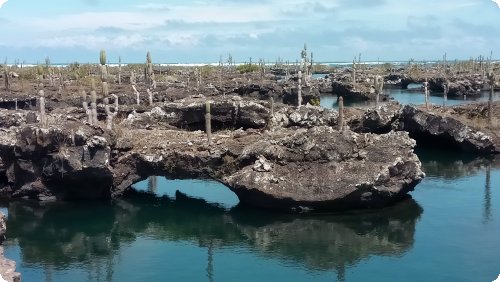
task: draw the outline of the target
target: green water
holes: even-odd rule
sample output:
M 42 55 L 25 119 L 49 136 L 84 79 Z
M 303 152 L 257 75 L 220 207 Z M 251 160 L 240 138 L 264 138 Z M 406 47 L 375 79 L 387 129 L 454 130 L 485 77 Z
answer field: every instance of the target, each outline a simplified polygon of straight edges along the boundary
M 44 204 L 10 203 L 6 208 L 8 215 L 8 239 L 5 244 L 5 256 L 17 261 L 18 270 L 22 273 L 24 281 L 295 281 L 491 281 L 500 274 L 500 159 L 491 160 L 434 151 L 419 151 L 427 177 L 412 193 L 412 198 L 384 210 L 315 215 L 293 215 L 257 210 L 240 206 L 234 194 L 218 183 L 198 181 L 169 181 L 157 176 L 156 186 L 146 181 L 136 185 L 137 192 L 126 198 L 110 203 L 62 203 Z

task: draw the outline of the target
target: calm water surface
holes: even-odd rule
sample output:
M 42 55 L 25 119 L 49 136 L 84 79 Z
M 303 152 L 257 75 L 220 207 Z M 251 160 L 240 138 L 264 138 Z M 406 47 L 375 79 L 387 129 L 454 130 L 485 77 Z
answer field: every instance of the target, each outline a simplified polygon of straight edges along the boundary
M 384 89 L 384 93 L 388 95 L 394 100 L 404 105 L 409 104 L 420 105 L 425 104 L 425 96 L 421 84 L 410 84 L 408 90 L 400 89 Z M 448 106 L 452 106 L 466 103 L 483 102 L 488 101 L 489 97 L 489 91 L 482 91 L 480 96 L 473 98 L 469 97 L 465 100 L 461 98 L 448 97 L 446 104 Z M 323 95 L 320 102 L 322 107 L 329 108 L 338 108 L 337 101 L 337 96 L 327 95 Z M 429 97 L 429 103 L 437 105 L 443 105 L 444 100 L 443 93 L 432 93 Z M 345 106 L 350 107 L 365 107 L 374 106 L 376 102 L 370 101 L 359 101 L 355 102 L 345 102 Z M 494 92 L 494 101 L 500 101 L 500 92 Z
M 12 203 L 7 206 L 8 218 L 8 230 L 5 254 L 16 261 L 25 281 L 301 281 L 492 281 L 500 272 L 500 159 L 490 160 L 437 152 L 419 151 L 427 177 L 412 193 L 413 198 L 387 209 L 371 211 L 315 215 L 293 215 L 265 212 L 239 206 L 237 198 L 226 188 L 215 182 L 191 181 L 169 181 L 161 177 L 138 183 L 134 195 L 111 203 L 43 204 Z

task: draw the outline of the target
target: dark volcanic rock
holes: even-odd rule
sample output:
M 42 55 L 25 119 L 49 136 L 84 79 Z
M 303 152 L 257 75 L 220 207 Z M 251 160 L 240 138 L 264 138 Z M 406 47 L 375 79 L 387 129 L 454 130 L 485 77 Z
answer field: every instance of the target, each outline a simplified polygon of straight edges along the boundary
M 163 175 L 173 178 L 210 178 L 226 183 L 246 204 L 275 208 L 298 210 L 302 209 L 327 210 L 358 208 L 381 207 L 401 198 L 423 178 L 418 158 L 413 153 L 414 142 L 403 132 L 382 135 L 366 134 L 360 135 L 351 131 L 339 132 L 331 129 L 337 125 L 338 114 L 334 111 L 312 106 L 290 107 L 277 103 L 274 114 L 271 118 L 268 101 L 251 101 L 238 96 L 216 98 L 212 97 L 212 123 L 230 125 L 231 129 L 220 128 L 213 133 L 211 147 L 207 146 L 206 134 L 199 129 L 203 129 L 206 98 L 200 96 L 158 105 L 150 111 L 132 114 L 112 132 L 73 121 L 78 114 L 72 108 L 65 112 L 52 111 L 49 128 L 40 128 L 39 124 L 18 126 L 0 130 L 0 179 L 5 187 L 0 187 L 0 193 L 7 197 L 45 200 L 103 198 L 119 197 L 129 190 L 131 185 L 152 175 Z M 372 127 L 384 129 L 394 117 L 382 110 L 378 115 L 381 120 Z M 184 127 L 193 126 L 191 131 L 179 130 Z
M 463 97 L 464 95 L 469 96 L 476 96 L 480 95 L 480 92 L 483 87 L 483 81 L 476 78 L 456 78 L 458 79 L 453 79 L 449 81 L 450 85 L 449 84 L 449 89 L 448 96 L 453 97 Z M 429 80 L 429 87 L 432 92 L 444 92 L 444 85 L 446 82 L 445 78 L 441 77 L 435 77 L 430 79 Z
M 332 84 L 332 93 L 335 95 L 344 97 L 344 100 L 349 101 L 361 101 L 376 100 L 376 96 L 375 91 L 372 87 L 369 87 L 362 83 L 357 83 L 355 88 L 351 82 L 347 82 L 333 81 Z M 379 96 L 380 101 L 384 101 L 388 100 L 388 96 L 383 94 Z
M 311 86 L 303 86 L 302 89 L 302 105 L 310 104 L 313 105 L 319 105 L 320 97 L 320 93 L 318 88 Z M 298 102 L 298 89 L 296 88 L 292 88 L 288 90 L 290 91 L 285 91 L 283 97 L 283 103 L 289 105 L 297 106 Z
M 250 97 L 263 100 L 267 100 L 271 97 L 278 98 L 276 97 L 281 97 L 283 93 L 283 89 L 276 84 L 267 84 L 265 85 L 252 84 L 240 86 L 232 91 L 241 96 Z
M 403 107 L 398 103 L 390 103 L 379 106 L 370 108 L 361 114 L 359 118 L 357 116 L 350 121 L 349 124 L 352 130 L 359 133 L 375 133 L 379 134 L 383 133 L 387 133 L 394 129 L 397 129 L 397 122 L 400 116 L 400 112 Z
M 236 193 L 242 202 L 263 207 L 297 210 L 328 210 L 337 209 L 381 207 L 401 198 L 414 188 L 424 176 L 418 158 L 413 152 L 414 141 L 408 138 L 407 134 L 402 132 L 383 135 L 361 135 L 351 132 L 340 133 L 328 127 L 316 127 L 309 129 L 298 129 L 291 135 L 281 132 L 265 135 L 257 142 L 246 147 L 238 158 L 239 162 L 249 164 L 230 176 L 223 177 L 223 181 Z
M 33 126 L 22 127 L 17 131 L 12 130 L 0 138 L 0 158 L 4 164 L 6 181 L 9 187 L 4 187 L 2 194 L 11 193 L 11 197 L 18 198 L 26 198 L 42 200 L 63 199 L 110 198 L 109 189 L 111 182 L 111 173 L 109 165 L 110 146 L 102 131 L 78 124 L 69 124 L 66 128 L 53 127 L 44 129 Z
M 424 143 L 442 144 L 449 147 L 454 146 L 464 151 L 486 153 L 494 153 L 496 149 L 493 141 L 491 137 L 480 131 L 472 129 L 460 121 L 452 117 L 428 111 L 421 110 L 411 105 L 408 105 L 403 108 L 399 123 L 399 129 L 405 131 L 409 132 L 412 137 Z

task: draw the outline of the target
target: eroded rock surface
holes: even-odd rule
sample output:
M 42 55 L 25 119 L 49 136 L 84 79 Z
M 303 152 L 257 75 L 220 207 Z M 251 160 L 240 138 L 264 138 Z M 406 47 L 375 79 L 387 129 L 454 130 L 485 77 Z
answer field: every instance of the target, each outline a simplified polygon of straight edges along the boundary
M 351 132 L 338 132 L 329 127 L 316 127 L 309 129 L 298 129 L 291 135 L 280 132 L 266 134 L 257 142 L 246 147 L 238 158 L 239 162 L 249 165 L 222 179 L 237 194 L 242 201 L 269 208 L 280 208 L 302 210 L 323 210 L 335 208 L 362 208 L 383 206 L 401 197 L 414 188 L 424 176 L 417 157 L 412 150 L 415 143 L 403 132 L 394 132 L 384 135 L 358 134 Z
M 416 185 L 423 177 L 418 158 L 413 152 L 415 142 L 402 132 L 383 135 L 359 134 L 349 131 L 341 133 L 333 129 L 338 119 L 336 112 L 315 107 L 294 108 L 281 106 L 277 108 L 272 119 L 264 101 L 257 103 L 229 99 L 225 102 L 214 101 L 214 119 L 229 123 L 236 122 L 236 127 L 252 122 L 256 129 L 224 129 L 214 132 L 211 146 L 207 146 L 206 134 L 198 130 L 187 131 L 176 128 L 180 120 L 192 115 L 195 123 L 202 115 L 203 98 L 176 103 L 164 103 L 150 111 L 127 118 L 117 130 L 110 132 L 75 121 L 59 119 L 59 123 L 45 129 L 35 125 L 26 125 L 4 129 L 0 139 L 0 179 L 4 179 L 4 187 L 0 190 L 5 197 L 45 200 L 119 197 L 129 189 L 131 185 L 152 175 L 164 175 L 171 178 L 210 178 L 223 182 L 238 195 L 241 201 L 251 205 L 294 210 L 330 210 L 384 206 L 402 197 Z M 238 118 L 223 113 L 238 109 Z M 151 123 L 152 127 L 143 127 L 145 118 Z
M 468 126 L 463 122 L 453 117 L 437 113 L 432 111 L 420 109 L 416 107 L 408 105 L 403 108 L 399 123 L 399 129 L 410 133 L 413 137 L 423 141 L 436 142 L 450 146 L 454 146 L 463 151 L 486 153 L 493 153 L 499 149 L 495 147 L 494 139 L 480 130 L 476 130 Z

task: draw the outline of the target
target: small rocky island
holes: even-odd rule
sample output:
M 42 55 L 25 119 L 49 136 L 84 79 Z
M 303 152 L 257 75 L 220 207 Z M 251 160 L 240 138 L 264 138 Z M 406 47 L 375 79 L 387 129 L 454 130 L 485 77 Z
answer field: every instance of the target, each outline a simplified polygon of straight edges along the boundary
M 3 77 L 5 85 L 0 102 L 0 177 L 0 195 L 8 199 L 33 199 L 42 201 L 96 199 L 112 199 L 123 196 L 136 183 L 154 174 L 173 178 L 213 179 L 224 184 L 236 194 L 242 203 L 258 207 L 295 211 L 324 211 L 383 207 L 407 196 L 424 177 L 419 159 L 414 152 L 416 142 L 442 144 L 452 149 L 491 155 L 500 151 L 498 119 L 491 120 L 500 110 L 500 104 L 493 102 L 452 107 L 432 105 L 414 106 L 382 101 L 390 99 L 382 92 L 384 86 L 407 87 L 409 81 L 418 82 L 412 66 L 380 75 L 380 68 L 355 65 L 350 69 L 334 69 L 324 79 L 314 80 L 312 63 L 303 57 L 302 64 L 294 66 L 238 65 L 230 64 L 217 67 L 168 68 L 154 65 L 148 52 L 146 65 L 109 67 L 105 51 L 101 51 L 100 65 L 72 65 L 62 68 L 38 66 L 21 75 L 12 68 L 4 67 Z M 424 79 L 426 96 L 438 83 L 444 83 L 447 90 L 454 89 L 449 80 L 439 80 L 439 72 L 429 68 L 430 79 Z M 318 107 L 321 92 L 339 95 L 339 111 Z M 372 108 L 343 108 L 343 99 L 372 99 L 381 103 Z M 494 74 L 488 80 L 492 91 L 498 86 Z M 456 74 L 455 84 L 470 76 Z

